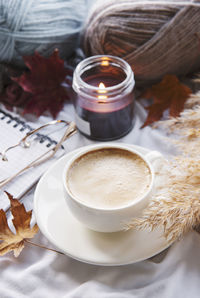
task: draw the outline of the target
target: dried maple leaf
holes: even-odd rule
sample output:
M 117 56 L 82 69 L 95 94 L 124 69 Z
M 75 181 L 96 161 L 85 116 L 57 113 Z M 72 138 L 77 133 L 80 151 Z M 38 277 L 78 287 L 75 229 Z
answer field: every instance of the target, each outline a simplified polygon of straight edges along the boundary
M 188 98 L 191 93 L 191 89 L 180 82 L 178 78 L 174 75 L 165 75 L 163 79 L 160 83 L 154 85 L 145 92 L 142 96 L 148 99 L 153 98 L 153 104 L 147 108 L 148 112 L 148 115 L 146 120 L 142 127 L 144 127 L 156 121 L 160 120 L 162 116 L 164 111 L 169 108 L 169 112 L 170 116 L 175 117 L 179 116 L 184 107 L 185 102 Z
M 18 200 L 13 198 L 10 194 L 6 192 L 10 201 L 11 207 L 11 212 L 13 216 L 13 217 L 12 221 L 16 231 L 16 233 L 13 233 L 10 229 L 7 222 L 6 214 L 1 208 L 0 211 L 0 241 L 1 239 L 0 248 L 0 254 L 1 256 L 13 250 L 14 252 L 15 257 L 17 257 L 20 253 L 24 247 L 24 243 L 26 238 L 33 238 L 36 233 L 38 232 L 38 227 L 36 223 L 31 229 L 30 224 L 30 223 L 32 215 L 32 210 L 27 212 L 25 209 L 24 205 L 19 202 Z
M 13 106 L 17 107 L 21 107 L 25 104 L 27 103 L 27 102 L 30 98 L 31 94 L 26 92 L 15 82 L 11 81 L 4 89 L 2 93 L 0 95 L 0 101 L 5 105 L 8 110 L 12 110 Z
M 24 61 L 26 65 L 29 69 L 29 71 L 23 73 L 20 77 L 16 78 L 11 78 L 15 81 L 22 87 L 24 91 L 30 93 L 31 97 L 25 107 L 24 113 L 34 113 L 39 117 L 44 111 L 49 110 L 54 118 L 62 108 L 65 100 L 69 99 L 66 89 L 67 88 L 62 86 L 62 83 L 65 82 L 69 84 L 70 80 L 65 77 L 72 76 L 72 71 L 64 66 L 64 61 L 59 58 L 58 50 L 55 50 L 52 55 L 48 58 L 42 57 L 39 53 L 35 52 L 34 56 L 29 56 L 23 57 Z

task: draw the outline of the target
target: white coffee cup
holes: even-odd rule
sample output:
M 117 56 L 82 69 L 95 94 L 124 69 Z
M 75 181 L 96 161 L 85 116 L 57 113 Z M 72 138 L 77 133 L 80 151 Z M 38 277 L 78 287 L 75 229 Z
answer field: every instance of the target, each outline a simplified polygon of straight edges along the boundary
M 151 163 L 163 156 L 157 151 L 152 151 L 146 155 L 139 153 L 136 149 L 131 149 L 124 144 L 118 143 L 103 143 L 101 144 L 94 145 L 89 148 L 83 148 L 80 152 L 76 154 L 69 160 L 65 166 L 63 173 L 63 181 L 66 201 L 70 210 L 74 216 L 78 220 L 87 227 L 93 230 L 100 232 L 116 232 L 124 229 L 125 225 L 134 217 L 139 216 L 144 208 L 148 205 L 149 199 L 152 193 L 154 184 L 155 175 L 154 170 Z M 93 151 L 110 148 L 126 150 L 139 156 L 147 165 L 150 170 L 151 177 L 151 181 L 149 186 L 146 192 L 138 199 L 133 201 L 127 205 L 121 207 L 113 208 L 101 208 L 90 206 L 84 202 L 75 197 L 70 190 L 67 180 L 69 170 L 74 163 L 82 156 Z

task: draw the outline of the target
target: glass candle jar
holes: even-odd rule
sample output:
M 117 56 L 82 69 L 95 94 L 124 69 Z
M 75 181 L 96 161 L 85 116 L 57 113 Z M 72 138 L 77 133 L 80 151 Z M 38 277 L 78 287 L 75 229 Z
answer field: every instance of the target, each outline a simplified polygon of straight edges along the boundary
M 119 57 L 98 55 L 87 58 L 79 63 L 74 71 L 73 82 L 73 89 L 75 93 L 75 97 L 74 102 L 75 106 L 76 124 L 80 132 L 89 138 L 101 141 L 113 140 L 121 137 L 127 134 L 132 129 L 133 123 L 133 103 L 134 99 L 133 90 L 135 84 L 133 72 L 129 64 Z

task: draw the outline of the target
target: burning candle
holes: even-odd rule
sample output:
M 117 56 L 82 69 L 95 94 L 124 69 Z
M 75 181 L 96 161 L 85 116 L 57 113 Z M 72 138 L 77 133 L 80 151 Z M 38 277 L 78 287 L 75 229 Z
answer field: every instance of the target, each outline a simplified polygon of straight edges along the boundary
M 73 80 L 73 88 L 75 92 L 75 106 L 76 124 L 80 132 L 86 136 L 92 139 L 104 141 L 116 139 L 125 135 L 132 129 L 133 123 L 133 103 L 134 99 L 133 90 L 135 82 L 133 73 L 131 67 L 125 61 L 120 58 L 111 56 L 102 56 L 100 55 L 87 58 L 79 63 L 75 70 Z
M 104 93 L 103 94 L 105 95 L 98 95 L 98 97 L 97 95 L 98 99 L 99 104 L 100 102 L 104 102 L 105 103 L 107 99 L 107 95 L 104 94 L 106 93 L 105 86 L 102 82 L 101 82 L 98 87 L 99 87 L 99 90 L 96 91 L 100 94 Z

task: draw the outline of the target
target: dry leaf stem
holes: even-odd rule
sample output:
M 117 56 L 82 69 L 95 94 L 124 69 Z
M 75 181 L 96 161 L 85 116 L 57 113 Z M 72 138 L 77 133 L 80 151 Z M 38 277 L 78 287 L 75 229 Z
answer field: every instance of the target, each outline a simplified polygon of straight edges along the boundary
M 24 239 L 24 243 L 25 242 L 34 246 L 44 249 L 52 251 L 63 255 L 65 254 L 61 252 L 54 249 L 50 248 L 44 246 L 30 241 L 26 239 Z

